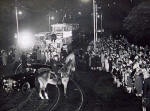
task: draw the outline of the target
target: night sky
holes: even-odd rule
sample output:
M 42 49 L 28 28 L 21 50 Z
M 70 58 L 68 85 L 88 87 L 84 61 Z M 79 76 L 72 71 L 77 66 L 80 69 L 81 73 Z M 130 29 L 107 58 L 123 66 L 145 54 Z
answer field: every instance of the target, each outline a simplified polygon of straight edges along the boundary
M 82 0 L 18 0 L 16 4 L 14 0 L 1 0 L 0 3 L 0 15 L 1 13 L 0 20 L 0 37 L 1 35 L 0 41 L 2 46 L 7 44 L 5 44 L 5 42 L 10 43 L 14 38 L 14 34 L 16 31 L 15 10 L 15 5 L 17 5 L 19 10 L 20 10 L 24 13 L 21 15 L 19 15 L 19 27 L 20 31 L 23 30 L 30 30 L 35 33 L 40 32 L 48 31 L 48 17 L 49 13 L 50 15 L 55 17 L 55 20 L 51 21 L 51 24 L 58 23 L 66 22 L 69 23 L 76 23 L 80 24 L 82 31 L 90 32 L 94 31 L 92 29 L 92 0 L 90 0 L 87 2 L 82 2 Z M 122 22 L 132 8 L 141 2 L 141 0 L 97 0 L 98 6 L 99 7 L 98 11 L 99 15 L 101 12 L 103 15 L 103 25 L 106 31 L 107 30 L 120 30 L 122 27 Z M 64 21 L 62 21 L 64 16 L 65 17 Z M 98 22 L 98 27 L 100 23 L 101 22 Z

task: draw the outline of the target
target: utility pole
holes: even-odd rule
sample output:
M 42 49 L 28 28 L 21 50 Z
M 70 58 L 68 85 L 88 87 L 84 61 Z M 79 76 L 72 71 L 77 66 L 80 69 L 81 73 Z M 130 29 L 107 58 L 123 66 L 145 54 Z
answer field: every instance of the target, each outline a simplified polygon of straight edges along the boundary
M 98 19 L 97 21 L 98 15 L 98 13 L 97 8 L 98 10 L 97 3 L 95 7 L 96 15 L 95 13 L 96 17 L 95 16 L 96 20 L 96 27 L 95 25 L 96 33 L 96 42 L 97 40 L 97 23 Z
M 100 16 L 101 22 L 100 30 L 101 34 L 104 32 L 103 25 L 103 15 L 102 12 Z
M 96 26 L 95 28 L 96 24 L 96 19 L 95 21 L 96 15 L 96 11 L 95 13 L 96 9 L 96 7 L 95 9 L 96 5 L 95 0 L 93 0 L 93 18 L 94 30 L 94 50 L 96 47 L 96 32 L 95 34 L 96 30 Z
M 19 28 L 18 15 L 18 4 L 17 0 L 15 0 L 15 8 L 16 22 L 16 30 L 17 36 L 16 49 L 16 54 L 15 61 L 19 61 L 19 59 L 21 56 L 21 51 L 18 45 L 18 42 L 20 38 L 18 37 L 20 37 L 19 34 Z
M 50 13 L 48 17 L 49 17 L 49 31 L 51 31 L 51 18 Z

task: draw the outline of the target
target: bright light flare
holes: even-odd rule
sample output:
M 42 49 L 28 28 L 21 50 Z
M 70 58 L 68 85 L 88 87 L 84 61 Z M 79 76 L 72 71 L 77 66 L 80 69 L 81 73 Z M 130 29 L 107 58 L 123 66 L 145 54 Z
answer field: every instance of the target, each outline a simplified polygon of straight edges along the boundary
M 18 45 L 19 47 L 23 49 L 28 49 L 33 47 L 34 45 L 34 38 L 32 37 L 34 37 L 32 33 L 28 32 L 21 32 L 20 34 L 19 32 Z
M 55 19 L 53 15 L 51 18 L 51 20 L 54 20 Z
M 91 0 L 80 0 L 85 3 L 86 3 L 90 1 Z
M 18 11 L 18 14 L 21 15 L 23 14 L 22 11 Z
M 79 10 L 78 15 L 82 15 L 82 11 L 81 13 Z

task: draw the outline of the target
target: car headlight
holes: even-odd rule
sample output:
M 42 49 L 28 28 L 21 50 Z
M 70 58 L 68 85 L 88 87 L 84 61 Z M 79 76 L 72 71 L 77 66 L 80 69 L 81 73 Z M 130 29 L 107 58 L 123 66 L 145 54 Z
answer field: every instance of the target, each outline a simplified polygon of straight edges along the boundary
M 7 92 L 8 88 L 9 90 L 13 90 L 13 86 L 16 85 L 16 81 L 12 79 L 6 79 L 8 80 L 4 79 L 3 82 L 3 87 Z

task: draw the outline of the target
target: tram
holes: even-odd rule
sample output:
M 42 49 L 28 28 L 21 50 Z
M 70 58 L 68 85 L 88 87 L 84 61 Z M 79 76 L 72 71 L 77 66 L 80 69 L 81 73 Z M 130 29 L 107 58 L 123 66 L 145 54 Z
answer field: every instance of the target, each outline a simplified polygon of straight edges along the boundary
M 70 24 L 65 23 L 61 24 L 53 24 L 52 27 L 52 33 L 56 34 L 57 40 L 62 41 L 58 43 L 58 47 L 59 45 L 61 49 L 62 47 L 62 49 L 67 51 L 67 53 L 70 49 L 71 51 L 71 45 L 73 38 L 73 33 L 76 29 L 77 31 L 79 27 L 79 24 Z
M 73 38 L 73 31 L 77 30 L 79 28 L 79 24 L 71 24 L 64 23 L 60 24 L 55 24 L 51 25 L 51 31 L 49 32 L 41 32 L 35 35 L 36 40 L 36 44 L 34 44 L 42 49 L 44 49 L 50 45 L 51 46 L 55 49 L 58 54 L 60 53 L 62 49 L 65 50 L 66 50 L 66 52 L 70 51 L 71 49 L 71 45 Z

